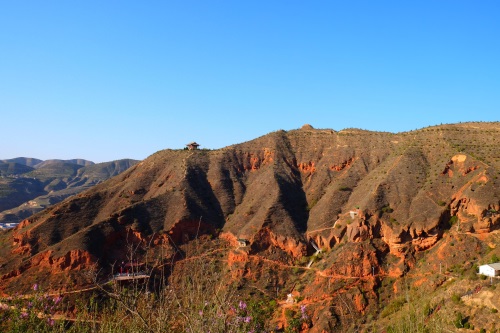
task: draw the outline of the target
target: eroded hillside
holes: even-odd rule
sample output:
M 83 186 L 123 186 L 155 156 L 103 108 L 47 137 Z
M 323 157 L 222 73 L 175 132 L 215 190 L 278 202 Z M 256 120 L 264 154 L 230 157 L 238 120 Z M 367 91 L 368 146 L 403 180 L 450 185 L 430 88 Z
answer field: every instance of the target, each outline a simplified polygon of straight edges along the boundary
M 216 239 L 226 244 L 219 248 L 208 246 L 205 253 L 217 252 L 223 256 L 215 258 L 226 263 L 229 278 L 243 290 L 257 289 L 261 293 L 284 299 L 287 293 L 294 292 L 314 311 L 311 333 L 357 320 L 354 314 L 377 313 L 379 301 L 392 298 L 383 291 L 388 280 L 439 269 L 440 262 L 429 258 L 424 269 L 418 261 L 445 244 L 452 231 L 469 235 L 488 234 L 500 228 L 500 193 L 498 177 L 500 172 L 500 123 L 467 123 L 438 126 L 397 134 L 350 129 L 339 131 L 314 129 L 308 126 L 298 130 L 274 132 L 251 141 L 212 151 L 165 150 L 158 152 L 119 175 L 26 220 L 16 229 L 2 234 L 0 270 L 1 278 L 0 287 L 6 293 L 25 288 L 42 277 L 50 289 L 69 288 L 65 281 L 71 280 L 75 287 L 89 283 L 88 274 L 98 266 L 103 279 L 110 274 L 113 263 L 127 260 L 129 244 L 140 245 L 135 255 L 153 267 L 159 267 L 158 262 L 170 262 L 167 274 L 175 274 L 175 267 L 190 253 L 187 247 L 195 239 Z M 485 244 L 471 235 L 462 263 L 485 252 Z M 239 249 L 237 239 L 248 241 L 248 245 Z M 433 280 L 437 286 L 443 283 L 439 276 Z M 348 317 L 345 313 L 344 302 L 351 312 Z

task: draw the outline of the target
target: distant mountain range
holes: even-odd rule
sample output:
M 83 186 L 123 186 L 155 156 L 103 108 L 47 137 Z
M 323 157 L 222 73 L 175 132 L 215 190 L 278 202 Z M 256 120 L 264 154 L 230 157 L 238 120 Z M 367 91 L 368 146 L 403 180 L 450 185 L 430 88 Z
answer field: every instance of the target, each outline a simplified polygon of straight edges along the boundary
M 0 160 L 0 223 L 17 223 L 33 214 L 97 184 L 126 170 L 139 161 L 129 159 L 125 159 L 95 164 L 97 163 L 82 159 L 61 160 L 57 159 L 43 160 L 33 158 L 19 157 L 11 159 Z

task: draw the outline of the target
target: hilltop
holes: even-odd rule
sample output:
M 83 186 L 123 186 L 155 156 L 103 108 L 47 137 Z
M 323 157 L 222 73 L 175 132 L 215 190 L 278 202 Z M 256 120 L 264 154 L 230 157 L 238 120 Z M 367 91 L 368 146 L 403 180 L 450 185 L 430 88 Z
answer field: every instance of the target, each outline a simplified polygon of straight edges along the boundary
M 451 290 L 460 294 L 460 286 L 446 280 L 467 277 L 461 285 L 465 288 L 474 285 L 474 267 L 494 254 L 500 254 L 496 248 L 500 218 L 500 191 L 498 177 L 500 173 L 500 122 L 440 125 L 402 133 L 372 132 L 360 129 L 330 130 L 306 126 L 297 130 L 273 132 L 250 141 L 216 150 L 161 150 L 116 176 L 26 219 L 16 228 L 0 235 L 0 288 L 5 293 L 21 292 L 37 281 L 43 281 L 47 289 L 66 290 L 68 279 L 74 289 L 91 283 L 88 276 L 98 271 L 98 278 L 103 279 L 113 273 L 113 265 L 130 259 L 130 244 L 135 245 L 134 257 L 174 279 L 182 274 L 183 262 L 191 256 L 204 256 L 223 265 L 226 279 L 244 295 L 282 301 L 290 292 L 313 313 L 310 332 L 330 331 L 342 327 L 354 330 L 365 325 L 385 325 L 398 315 L 398 308 L 409 302 L 402 295 L 419 292 L 435 311 L 438 300 Z M 272 320 L 282 324 L 284 316 L 277 314 Z M 494 312 L 484 316 L 486 324 L 494 318 Z M 249 245 L 239 248 L 238 239 Z M 440 312 L 453 311 L 451 305 Z M 202 247 L 193 251 L 193 243 Z

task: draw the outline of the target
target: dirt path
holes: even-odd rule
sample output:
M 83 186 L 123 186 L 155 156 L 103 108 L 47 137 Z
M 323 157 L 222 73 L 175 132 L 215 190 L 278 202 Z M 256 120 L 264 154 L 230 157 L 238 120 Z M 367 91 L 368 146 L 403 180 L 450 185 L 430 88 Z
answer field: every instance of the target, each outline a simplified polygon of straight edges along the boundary
M 333 225 L 332 227 L 327 227 L 319 229 L 308 231 L 306 233 L 306 237 L 309 237 L 309 235 L 316 232 L 320 232 L 326 230 L 334 229 L 336 225 L 339 220 L 337 219 Z

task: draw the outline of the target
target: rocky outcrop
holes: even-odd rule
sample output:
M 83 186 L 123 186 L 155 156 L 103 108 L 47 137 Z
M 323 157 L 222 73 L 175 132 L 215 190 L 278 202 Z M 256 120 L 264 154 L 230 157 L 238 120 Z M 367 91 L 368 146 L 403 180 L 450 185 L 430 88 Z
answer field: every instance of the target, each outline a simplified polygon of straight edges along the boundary
M 255 235 L 251 242 L 251 253 L 257 253 L 269 248 L 272 247 L 280 249 L 289 255 L 294 258 L 300 258 L 306 254 L 306 244 L 302 240 L 273 233 L 270 229 L 264 228 L 259 232 Z
M 74 250 L 67 252 L 64 256 L 56 257 L 52 251 L 47 251 L 39 254 L 31 259 L 31 264 L 33 268 L 37 266 L 49 268 L 53 273 L 57 273 L 63 271 L 88 269 L 92 265 L 96 263 L 96 258 L 86 251 L 78 250 Z
M 354 163 L 355 159 L 356 158 L 352 157 L 348 159 L 339 164 L 334 165 L 330 166 L 330 169 L 333 171 L 341 171 L 349 167 Z
M 315 164 L 314 162 L 302 162 L 304 163 L 299 163 L 297 167 L 302 173 L 311 174 L 315 172 L 316 171 Z

